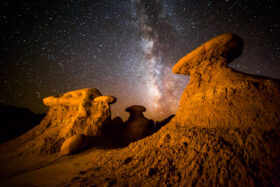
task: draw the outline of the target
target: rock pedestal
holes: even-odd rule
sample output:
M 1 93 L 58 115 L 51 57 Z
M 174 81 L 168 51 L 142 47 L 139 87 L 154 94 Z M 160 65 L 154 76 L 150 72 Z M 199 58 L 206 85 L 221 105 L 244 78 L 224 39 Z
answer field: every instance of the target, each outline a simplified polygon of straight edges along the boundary
M 150 131 L 153 130 L 154 123 L 153 121 L 146 118 L 143 114 L 146 110 L 146 108 L 142 106 L 138 105 L 134 105 L 125 109 L 127 110 L 126 111 L 130 113 L 129 119 L 125 122 L 124 127 L 124 138 L 129 142 L 137 140 L 144 137 L 149 134 Z
M 173 68 L 174 73 L 179 74 L 190 75 L 190 81 L 181 98 L 179 108 L 174 119 L 175 123 L 181 126 L 218 127 L 248 127 L 271 128 L 280 123 L 280 91 L 279 82 L 268 78 L 241 73 L 227 66 L 227 64 L 241 53 L 243 45 L 242 40 L 237 36 L 230 34 L 223 34 L 210 40 L 178 61 Z
M 60 148 L 63 142 L 69 138 L 76 135 L 87 136 L 100 136 L 102 127 L 107 121 L 110 121 L 111 117 L 110 105 L 116 101 L 116 98 L 109 96 L 102 96 L 98 90 L 94 88 L 86 88 L 81 90 L 71 91 L 61 95 L 48 97 L 43 100 L 45 105 L 50 107 L 48 112 L 46 116 L 40 124 L 35 130 L 35 133 L 38 138 L 36 146 L 38 145 L 40 148 L 40 152 L 47 153 L 52 153 L 60 151 Z

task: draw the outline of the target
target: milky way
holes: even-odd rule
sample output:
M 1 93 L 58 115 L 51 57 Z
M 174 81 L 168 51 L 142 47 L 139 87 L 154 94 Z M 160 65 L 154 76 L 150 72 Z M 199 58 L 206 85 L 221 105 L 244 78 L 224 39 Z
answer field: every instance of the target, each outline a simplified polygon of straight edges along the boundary
M 170 76 L 172 75 L 170 70 L 167 66 L 168 58 L 164 57 L 163 53 L 167 44 L 164 40 L 164 36 L 160 36 L 160 32 L 165 29 L 168 36 L 166 38 L 173 38 L 170 31 L 172 27 L 164 18 L 167 11 L 162 10 L 162 5 L 155 1 L 142 2 L 133 2 L 134 3 L 132 11 L 132 15 L 137 15 L 137 25 L 139 29 L 141 37 L 140 40 L 140 44 L 142 49 L 143 57 L 141 60 L 141 64 L 145 70 L 145 74 L 143 75 L 143 79 L 140 79 L 146 87 L 145 89 L 147 93 L 147 98 L 151 104 L 148 106 L 151 111 L 160 115 L 162 114 L 167 115 L 162 110 L 165 106 L 169 106 L 168 111 L 174 113 L 177 107 L 178 99 L 178 89 L 176 89 L 176 81 L 180 81 Z M 136 6 L 140 4 L 140 6 Z
M 0 72 L 0 103 L 4 105 L 10 105 L 29 108 L 33 111 L 38 112 L 47 111 L 41 101 L 44 97 L 87 87 L 96 87 L 105 95 L 112 95 L 118 98 L 116 103 L 112 105 L 113 116 L 119 115 L 126 118 L 125 108 L 134 104 L 144 105 L 147 109 L 146 115 L 154 119 L 162 119 L 176 112 L 181 95 L 190 77 L 172 74 L 171 70 L 173 65 L 183 56 L 211 38 L 225 32 L 232 32 L 243 38 L 245 44 L 242 56 L 235 60 L 230 66 L 240 71 L 277 78 L 280 78 L 280 18 L 279 4 L 275 1 L 258 1 L 254 2 L 230 0 L 221 1 L 203 0 L 170 1 L 146 0 L 133 0 L 129 1 L 113 0 L 99 0 L 91 1 L 67 0 L 42 2 L 22 0 L 23 1 L 1 1 L 0 17 L 1 21 Z

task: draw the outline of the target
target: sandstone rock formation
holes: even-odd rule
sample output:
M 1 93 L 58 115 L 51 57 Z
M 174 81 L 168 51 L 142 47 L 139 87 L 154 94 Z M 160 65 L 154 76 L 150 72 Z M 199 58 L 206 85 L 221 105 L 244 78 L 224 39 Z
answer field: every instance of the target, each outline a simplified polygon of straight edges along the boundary
M 52 138 L 57 139 L 65 139 L 71 136 L 76 135 L 83 134 L 86 136 L 97 136 L 101 134 L 102 127 L 105 123 L 111 119 L 110 104 L 114 103 L 117 100 L 111 96 L 101 96 L 100 92 L 96 89 L 91 89 L 87 88 L 85 89 L 79 90 L 66 93 L 59 97 L 49 97 L 44 99 L 44 103 L 51 107 L 49 112 L 47 116 L 49 116 L 47 123 L 50 123 L 50 127 L 58 127 L 56 130 L 57 134 Z M 51 138 L 49 135 L 48 138 Z M 62 119 L 58 121 L 58 119 Z
M 184 57 L 173 67 L 173 72 L 179 74 L 190 75 L 190 81 L 182 96 L 179 108 L 174 119 L 175 122 L 181 126 L 217 127 L 248 127 L 269 128 L 276 126 L 280 123 L 280 100 L 279 83 L 271 79 L 245 74 L 237 71 L 227 66 L 228 62 L 240 54 L 243 46 L 242 40 L 237 36 L 230 34 L 223 34 L 212 39 L 199 47 L 195 50 Z
M 98 90 L 94 88 L 86 88 L 81 90 L 71 91 L 61 95 L 48 97 L 43 100 L 44 104 L 50 107 L 48 112 L 40 124 L 16 141 L 27 141 L 25 148 L 30 146 L 34 150 L 28 152 L 47 154 L 59 152 L 62 144 L 65 140 L 72 136 L 82 134 L 86 136 L 100 136 L 102 127 L 106 122 L 111 120 L 110 104 L 114 103 L 117 100 L 111 96 L 102 96 Z M 22 149 L 23 154 L 27 154 L 23 146 Z
M 153 121 L 146 118 L 143 114 L 146 110 L 146 108 L 142 106 L 138 105 L 134 105 L 127 108 L 126 107 L 126 111 L 130 113 L 130 115 L 127 121 L 125 122 L 124 127 L 124 138 L 129 142 L 137 140 L 144 137 L 149 134 L 149 132 L 153 130 L 154 124 L 154 122 Z
M 54 152 L 59 151 L 58 148 L 64 140 L 71 136 L 81 134 L 88 136 L 96 136 L 101 134 L 102 127 L 107 120 L 108 122 L 111 118 L 110 104 L 114 103 L 117 100 L 113 97 L 109 96 L 101 96 L 101 93 L 96 89 L 90 88 L 86 88 L 80 90 L 68 92 L 62 95 L 58 96 L 54 96 L 48 97 L 43 100 L 45 105 L 50 106 L 49 112 L 45 118 L 40 125 L 44 127 L 47 126 L 47 132 L 51 134 L 46 134 L 46 138 L 42 147 L 41 151 Z M 56 148 L 51 148 L 54 146 Z
M 243 42 L 241 38 L 235 35 L 228 33 L 221 35 L 214 38 L 213 38 L 196 49 L 181 59 L 174 65 L 173 69 L 173 73 L 178 74 L 180 74 L 189 75 L 195 71 L 204 67 L 207 65 L 209 60 L 214 59 L 223 59 L 220 57 L 223 57 L 228 60 L 220 60 L 220 64 L 221 62 L 225 66 L 228 61 L 232 61 L 232 60 L 240 55 L 242 51 L 243 46 Z M 214 64 L 215 62 L 210 61 Z
M 82 133 L 88 136 L 96 136 L 101 134 L 101 132 L 103 125 L 111 120 L 111 115 L 110 104 L 114 103 L 117 99 L 111 96 L 98 96 L 100 97 L 96 97 L 90 105 L 86 107 L 80 107 L 79 105 L 79 112 L 82 108 L 84 114 L 83 116 L 79 116 L 77 121 L 73 124 L 72 131 L 76 134 Z

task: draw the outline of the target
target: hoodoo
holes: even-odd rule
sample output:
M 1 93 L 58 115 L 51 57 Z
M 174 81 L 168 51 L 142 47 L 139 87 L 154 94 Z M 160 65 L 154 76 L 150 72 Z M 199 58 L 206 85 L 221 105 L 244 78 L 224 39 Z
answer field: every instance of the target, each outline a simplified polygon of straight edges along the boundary
M 127 141 L 134 141 L 139 139 L 142 138 L 147 135 L 153 130 L 154 124 L 153 120 L 150 120 L 146 118 L 143 114 L 146 110 L 146 108 L 142 106 L 138 105 L 134 105 L 127 108 L 126 107 L 126 111 L 130 113 L 129 119 L 124 123 L 124 137 L 126 140 Z
M 279 82 L 268 78 L 251 75 L 239 72 L 227 66 L 228 63 L 240 55 L 243 47 L 243 43 L 240 37 L 228 33 L 216 37 L 210 40 L 193 51 L 178 61 L 173 68 L 174 73 L 179 74 L 190 75 L 190 81 L 181 98 L 179 108 L 174 119 L 175 122 L 181 126 L 218 127 L 230 127 L 241 128 L 246 127 L 271 128 L 277 126 L 280 122 L 280 95 Z
M 43 99 L 44 104 L 50 107 L 47 114 L 40 124 L 16 140 L 20 144 L 25 143 L 23 147 L 18 148 L 18 151 L 21 151 L 21 154 L 37 153 L 42 154 L 49 154 L 59 152 L 64 141 L 75 135 L 95 136 L 100 135 L 102 127 L 106 122 L 111 120 L 111 113 L 109 105 L 115 102 L 116 98 L 109 96 L 102 96 L 98 90 L 94 88 L 85 88 L 80 90 L 72 91 L 56 96 L 51 96 Z

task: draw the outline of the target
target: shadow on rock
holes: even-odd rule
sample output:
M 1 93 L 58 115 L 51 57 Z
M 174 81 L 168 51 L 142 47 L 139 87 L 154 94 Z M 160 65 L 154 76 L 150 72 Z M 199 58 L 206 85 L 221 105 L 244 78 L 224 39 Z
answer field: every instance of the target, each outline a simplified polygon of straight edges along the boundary
M 70 154 L 74 154 L 82 151 L 88 148 L 93 147 L 104 149 L 108 149 L 121 148 L 128 146 L 132 142 L 142 139 L 155 133 L 162 127 L 168 123 L 175 115 L 172 115 L 160 122 L 156 122 L 156 123 L 152 120 L 145 117 L 143 112 L 147 111 L 145 107 L 138 105 L 133 105 L 125 110 L 130 113 L 130 116 L 126 122 L 123 122 L 121 118 L 117 117 L 111 120 L 106 122 L 103 126 L 101 130 L 101 135 L 97 136 L 86 136 L 82 134 L 73 136 L 65 141 L 61 148 L 61 153 L 64 155 Z
M 92 146 L 107 149 L 123 147 L 127 146 L 131 142 L 136 141 L 152 134 L 158 130 L 165 123 L 157 123 L 145 117 L 143 113 L 147 110 L 144 106 L 136 105 L 127 108 L 126 111 L 130 113 L 130 116 L 128 120 L 124 122 L 119 116 L 111 120 L 111 114 L 110 105 L 116 102 L 116 98 L 112 96 L 103 96 L 96 88 L 85 88 L 78 90 L 71 91 L 55 96 L 50 96 L 43 99 L 44 104 L 49 107 L 48 113 L 46 115 L 39 125 L 15 140 L 7 144 L 15 144 L 19 145 L 25 143 L 29 150 L 23 149 L 19 149 L 19 154 L 23 155 L 28 154 L 37 154 L 44 155 L 59 152 L 63 155 L 78 153 L 87 148 Z
M 152 120 L 145 117 L 143 113 L 147 109 L 143 106 L 137 105 L 133 105 L 125 110 L 130 113 L 130 115 L 127 121 L 123 123 L 119 117 L 114 118 L 110 124 L 104 125 L 103 133 L 103 137 L 96 137 L 94 142 L 94 146 L 104 148 L 119 148 L 128 146 L 132 142 L 142 139 L 153 134 L 168 123 L 175 115 L 172 115 L 162 121 L 156 123 Z

